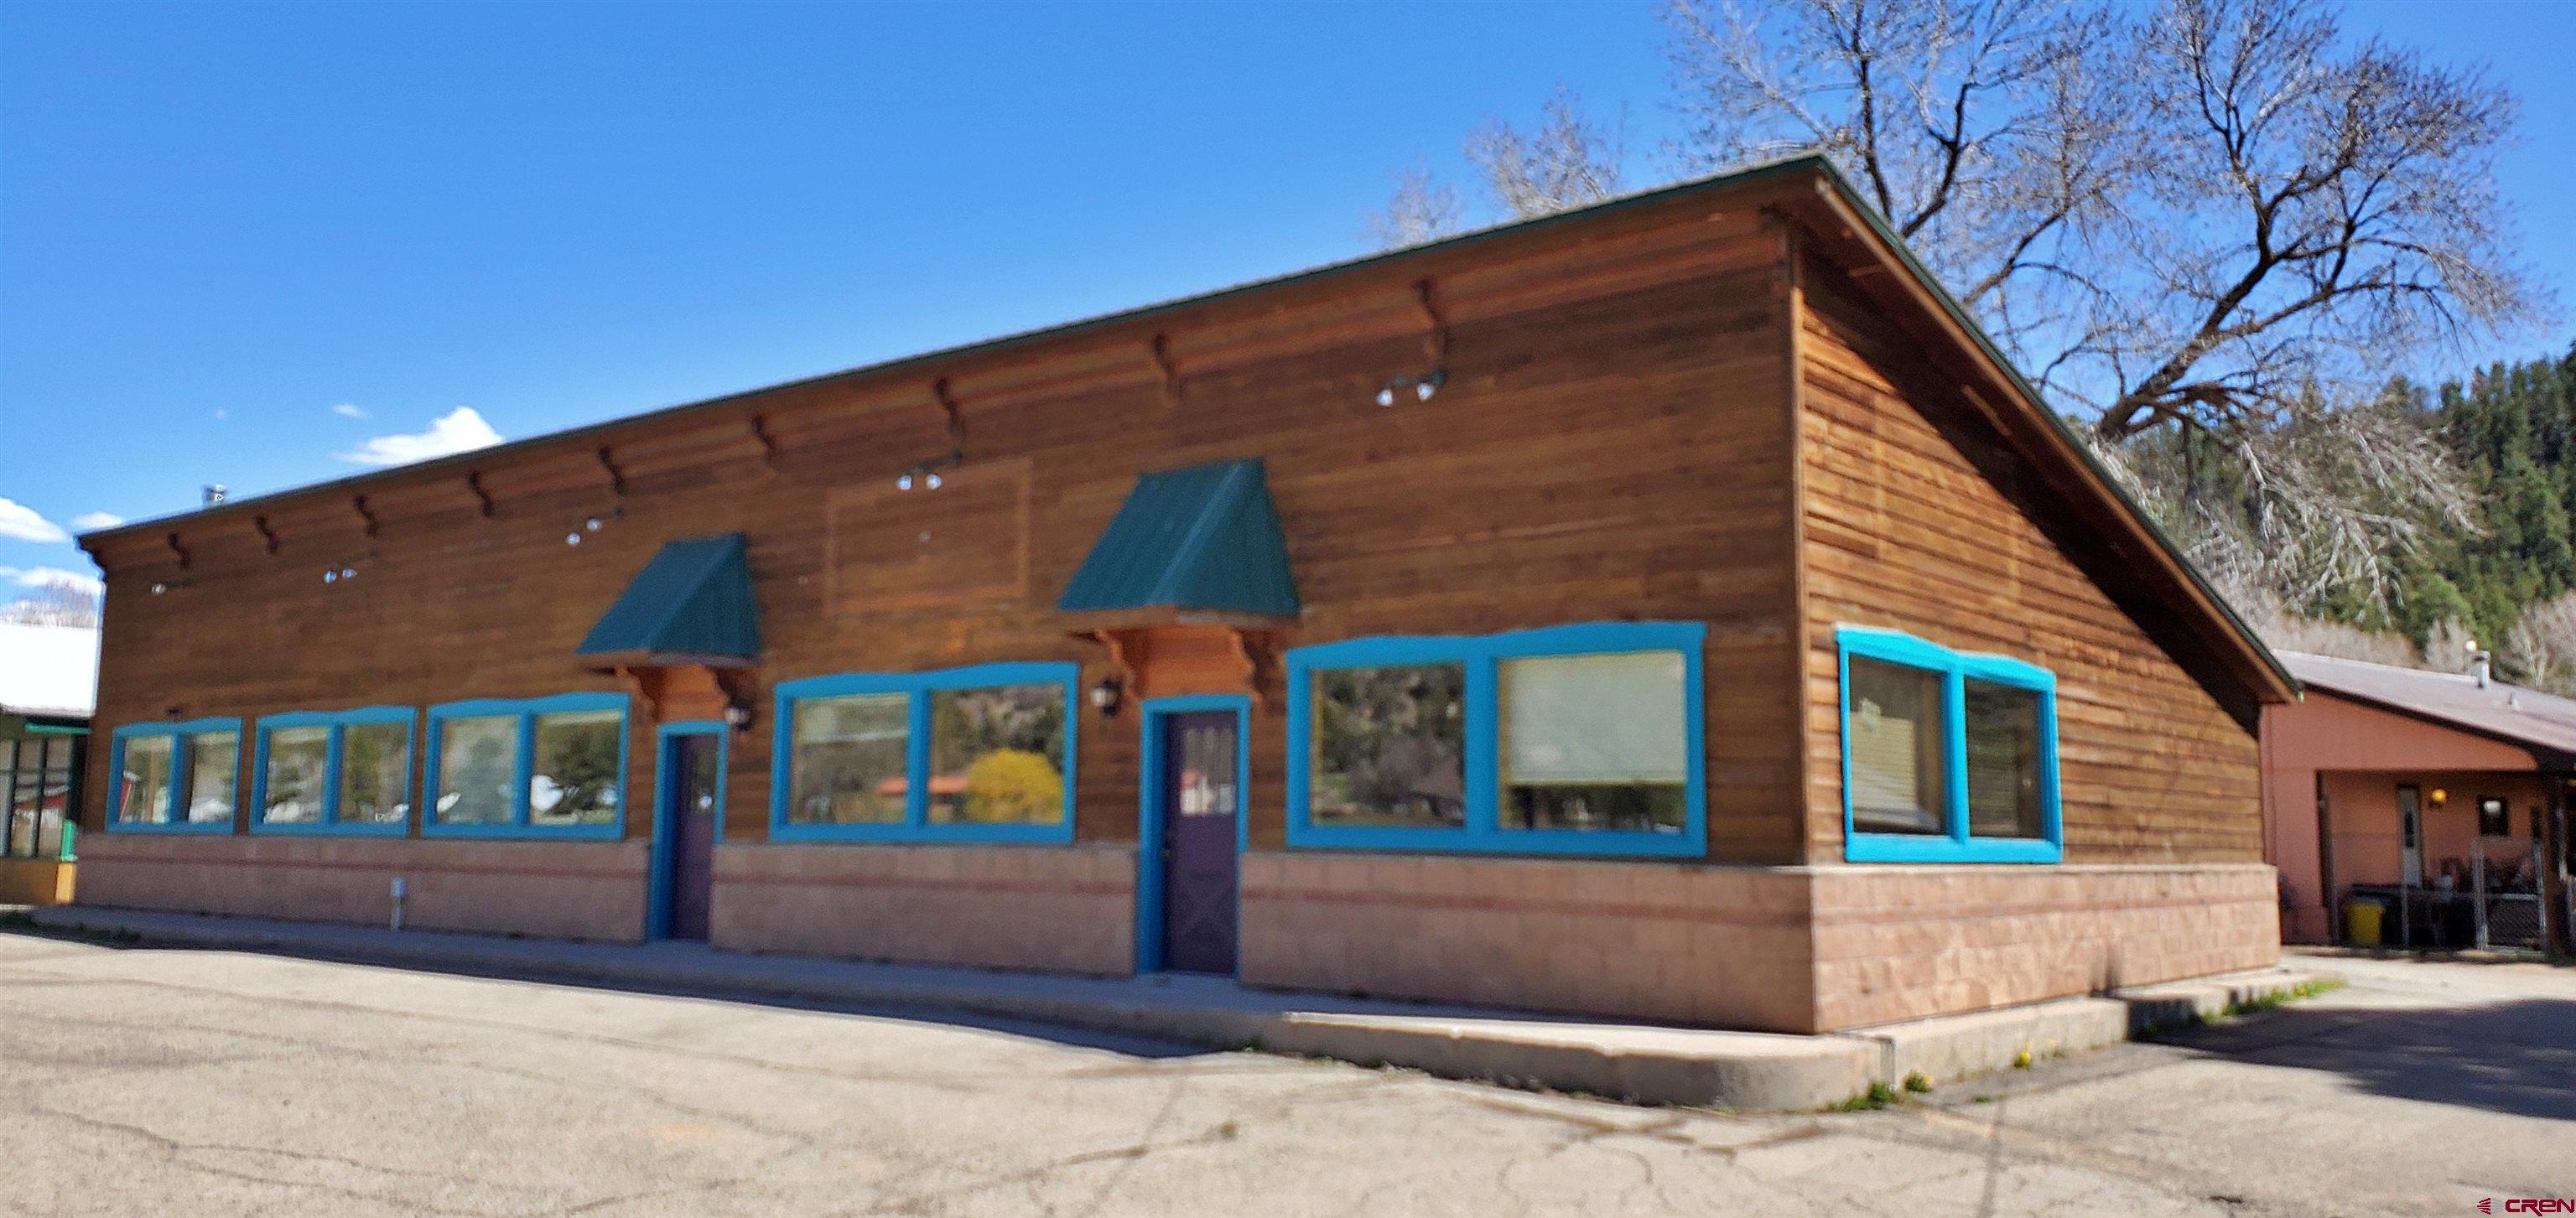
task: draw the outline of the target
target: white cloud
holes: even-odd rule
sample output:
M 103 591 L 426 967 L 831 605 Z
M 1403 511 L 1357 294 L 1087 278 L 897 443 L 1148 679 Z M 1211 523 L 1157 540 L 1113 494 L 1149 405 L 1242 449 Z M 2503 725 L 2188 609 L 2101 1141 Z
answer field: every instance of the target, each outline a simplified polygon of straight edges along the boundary
M 460 407 L 434 420 L 424 432 L 400 433 L 369 438 L 352 450 L 338 454 L 339 459 L 362 465 L 391 466 L 426 460 L 495 445 L 505 439 L 472 407 Z
M 92 595 L 103 593 L 103 581 L 98 577 L 57 567 L 41 566 L 26 568 L 0 566 L 0 579 L 8 580 L 22 587 L 35 588 L 57 585 L 68 586 Z
M 74 517 L 70 523 L 74 530 L 87 531 L 112 528 L 125 523 L 126 518 L 113 513 L 102 511 L 92 511 Z
M 343 402 L 330 407 L 331 412 L 340 416 L 353 419 L 366 419 L 371 417 L 369 412 L 355 404 Z
M 0 536 L 41 543 L 59 543 L 69 540 L 69 533 L 30 508 L 4 497 L 0 497 Z

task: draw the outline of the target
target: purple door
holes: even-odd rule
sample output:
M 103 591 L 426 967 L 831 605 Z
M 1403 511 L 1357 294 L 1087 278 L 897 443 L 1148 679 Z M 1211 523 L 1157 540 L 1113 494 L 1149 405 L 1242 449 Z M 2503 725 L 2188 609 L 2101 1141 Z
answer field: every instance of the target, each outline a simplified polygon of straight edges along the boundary
M 704 942 L 708 937 L 712 855 L 718 799 L 718 737 L 712 734 L 686 734 L 667 737 L 665 799 L 677 799 L 677 806 L 664 809 L 673 837 L 667 852 L 669 916 L 668 938 Z
M 1164 877 L 1164 963 L 1173 971 L 1232 974 L 1236 968 L 1238 845 L 1241 782 L 1236 714 L 1223 711 L 1174 714 L 1161 718 L 1164 771 L 1161 777 Z

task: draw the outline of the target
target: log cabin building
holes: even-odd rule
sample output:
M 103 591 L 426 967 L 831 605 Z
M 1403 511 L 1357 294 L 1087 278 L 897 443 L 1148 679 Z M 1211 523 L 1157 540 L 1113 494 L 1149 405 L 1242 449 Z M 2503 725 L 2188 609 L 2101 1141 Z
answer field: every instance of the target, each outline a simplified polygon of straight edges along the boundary
M 88 534 L 109 589 L 81 898 L 100 905 L 385 924 L 605 940 L 702 937 L 717 948 L 1102 975 L 1169 969 L 1234 974 L 1246 984 L 1804 1033 L 2272 964 L 2279 946 L 2254 726 L 2294 685 L 1827 164 L 1804 157 L 1268 282 Z

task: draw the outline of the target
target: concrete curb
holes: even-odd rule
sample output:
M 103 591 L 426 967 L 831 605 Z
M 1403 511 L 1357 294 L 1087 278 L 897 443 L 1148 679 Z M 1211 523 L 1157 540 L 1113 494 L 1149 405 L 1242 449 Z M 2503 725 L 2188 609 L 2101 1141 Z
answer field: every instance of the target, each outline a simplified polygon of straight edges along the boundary
M 1829 1108 L 1917 1074 L 1937 1084 L 2119 1041 L 2144 1030 L 2193 1022 L 2288 994 L 2329 975 L 2279 969 L 1814 1036 L 1610 1024 L 1487 1011 L 1251 990 L 1216 979 L 1096 979 L 941 969 L 834 960 L 537 940 L 61 906 L 34 911 L 33 923 L 49 929 L 130 935 L 140 944 L 262 951 L 301 957 L 539 980 L 733 995 L 1017 1020 L 1231 1049 L 1245 1048 L 1420 1070 L 1437 1076 L 1587 1093 L 1634 1102 L 1772 1111 Z

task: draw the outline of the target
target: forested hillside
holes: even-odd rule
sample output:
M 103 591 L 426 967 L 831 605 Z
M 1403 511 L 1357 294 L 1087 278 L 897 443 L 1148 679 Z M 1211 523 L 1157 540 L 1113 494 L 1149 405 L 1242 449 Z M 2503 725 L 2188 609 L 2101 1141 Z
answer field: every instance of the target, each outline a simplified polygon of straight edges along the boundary
M 2371 402 L 2339 408 L 2315 399 L 2264 426 L 2221 436 L 2189 428 L 2135 440 L 2107 454 L 2134 479 L 2134 489 L 2205 570 L 2276 646 L 2446 668 L 2462 664 L 2472 643 L 2492 651 L 2505 678 L 2576 694 L 2576 350 L 2561 357 L 2495 364 L 2433 389 L 2395 379 Z

